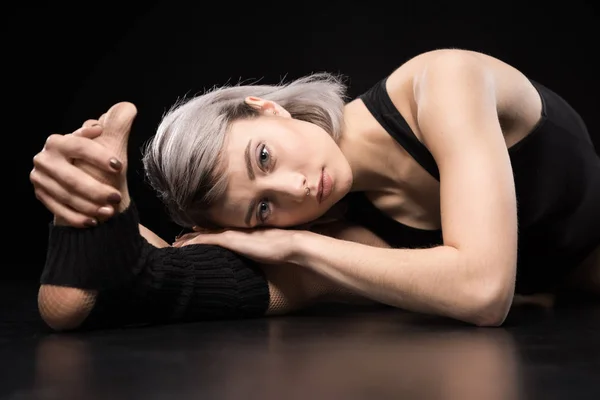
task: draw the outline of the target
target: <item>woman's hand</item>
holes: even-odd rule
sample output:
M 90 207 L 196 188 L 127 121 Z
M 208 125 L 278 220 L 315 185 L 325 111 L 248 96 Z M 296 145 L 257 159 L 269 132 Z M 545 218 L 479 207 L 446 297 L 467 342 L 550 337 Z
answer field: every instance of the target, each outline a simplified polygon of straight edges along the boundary
M 33 185 L 36 198 L 58 219 L 64 221 L 63 225 L 68 225 L 76 227 L 87 227 L 96 225 L 97 219 L 112 215 L 114 204 L 121 202 L 121 195 L 115 187 L 102 183 L 75 165 L 75 160 L 84 159 L 90 164 L 110 174 L 118 174 L 123 165 L 111 151 L 93 139 L 102 134 L 103 128 L 94 120 L 89 120 L 82 127 L 71 134 L 62 135 L 56 134 L 51 135 L 47 138 L 44 148 L 34 156 L 33 161 L 34 167 L 30 174 L 30 180 Z
M 212 232 L 201 231 L 188 233 L 177 238 L 176 242 L 173 243 L 173 247 L 179 247 L 196 244 L 200 244 L 215 245 L 223 247 L 261 263 L 268 264 L 274 264 L 287 263 L 291 257 L 294 249 L 294 236 L 301 231 L 295 230 L 288 230 L 272 228 L 264 228 L 266 229 L 242 230 L 226 230 L 219 232 Z
M 268 264 L 283 262 L 289 262 L 294 249 L 294 238 L 298 232 L 308 232 L 302 229 L 286 230 L 269 228 L 258 230 L 230 230 L 210 231 L 194 226 L 194 231 L 177 237 L 172 246 L 178 247 L 195 244 L 212 244 L 224 247 L 253 259 Z M 375 247 L 390 248 L 388 244 L 369 230 L 359 225 L 353 225 L 343 221 L 336 221 L 319 224 L 311 229 L 312 233 Z
M 136 108 L 131 103 L 118 103 L 98 120 L 89 120 L 79 129 L 71 134 L 63 135 L 56 134 L 49 136 L 43 149 L 33 159 L 34 167 L 29 176 L 34 188 L 36 197 L 54 214 L 56 224 L 77 227 L 93 226 L 113 215 L 116 207 L 119 212 L 129 204 L 126 178 L 127 164 L 127 143 L 131 125 L 136 114 Z

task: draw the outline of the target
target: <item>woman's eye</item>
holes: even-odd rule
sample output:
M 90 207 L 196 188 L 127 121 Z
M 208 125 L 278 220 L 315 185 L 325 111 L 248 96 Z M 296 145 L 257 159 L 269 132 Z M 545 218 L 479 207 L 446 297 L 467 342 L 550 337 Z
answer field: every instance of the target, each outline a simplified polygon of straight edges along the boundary
M 269 150 L 267 149 L 266 145 L 262 145 L 260 150 L 259 157 L 259 163 L 261 167 L 265 167 L 268 166 L 270 158 Z
M 266 201 L 262 201 L 258 204 L 257 215 L 257 219 L 263 223 L 265 222 L 268 217 L 270 213 L 270 207 L 268 202 Z

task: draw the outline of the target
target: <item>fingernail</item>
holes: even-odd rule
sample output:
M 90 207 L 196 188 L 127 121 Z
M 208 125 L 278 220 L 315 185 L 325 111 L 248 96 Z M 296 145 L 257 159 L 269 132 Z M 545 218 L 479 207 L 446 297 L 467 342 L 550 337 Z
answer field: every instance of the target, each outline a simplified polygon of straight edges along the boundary
M 120 170 L 122 167 L 122 163 L 118 160 L 115 158 L 111 158 L 109 162 L 111 167 L 116 170 Z
M 121 195 L 118 193 L 113 193 L 109 195 L 107 199 L 109 203 L 113 204 L 117 204 L 121 202 Z
M 98 213 L 101 215 L 108 217 L 112 215 L 113 211 L 112 207 L 108 207 L 106 206 L 98 209 Z
M 92 127 L 101 126 L 101 124 L 99 123 L 95 123 L 90 126 Z
M 84 226 L 88 227 L 89 228 L 97 226 L 97 221 L 94 219 L 91 218 L 84 221 Z

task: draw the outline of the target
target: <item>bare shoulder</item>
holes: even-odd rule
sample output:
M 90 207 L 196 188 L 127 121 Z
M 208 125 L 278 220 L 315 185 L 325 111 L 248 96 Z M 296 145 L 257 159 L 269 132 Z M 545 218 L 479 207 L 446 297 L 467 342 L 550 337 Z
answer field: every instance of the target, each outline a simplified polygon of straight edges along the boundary
M 387 81 L 387 89 L 391 99 L 404 116 L 411 120 L 411 115 L 415 115 L 418 98 L 418 91 L 419 81 L 428 70 L 435 69 L 444 73 L 451 79 L 453 73 L 457 73 L 470 69 L 484 70 L 489 76 L 492 83 L 491 87 L 495 94 L 498 112 L 502 116 L 523 119 L 523 123 L 527 126 L 537 121 L 541 105 L 539 94 L 528 77 L 516 67 L 492 55 L 469 50 L 451 48 L 434 50 L 422 53 L 408 60 L 391 73 Z
M 522 84 L 527 81 L 525 75 L 514 66 L 496 57 L 480 52 L 469 50 L 449 48 L 451 49 L 441 49 L 428 51 L 417 55 L 404 63 L 391 73 L 388 79 L 388 90 L 394 91 L 394 89 L 399 88 L 407 81 L 413 83 L 417 80 L 428 70 L 434 68 L 441 71 L 447 71 L 451 72 L 463 68 L 482 68 L 489 72 L 494 79 L 496 86 L 508 86 L 512 83 Z

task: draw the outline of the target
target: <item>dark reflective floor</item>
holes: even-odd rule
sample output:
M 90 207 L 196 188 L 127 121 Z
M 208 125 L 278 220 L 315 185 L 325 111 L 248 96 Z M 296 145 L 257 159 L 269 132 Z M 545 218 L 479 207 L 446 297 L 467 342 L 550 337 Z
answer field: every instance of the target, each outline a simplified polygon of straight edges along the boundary
M 36 321 L 18 322 L 19 316 L 34 305 L 35 287 L 4 288 L 0 297 L 3 310 L 0 334 L 0 399 L 112 399 L 303 399 L 458 399 L 462 400 L 557 399 L 600 399 L 600 307 L 566 307 L 551 311 L 529 308 L 514 310 L 504 328 L 474 328 L 430 317 L 413 315 L 392 309 L 326 309 L 278 318 L 241 321 L 227 321 L 97 332 L 82 334 L 49 334 L 41 332 Z M 23 295 L 29 295 L 29 303 L 22 302 Z

